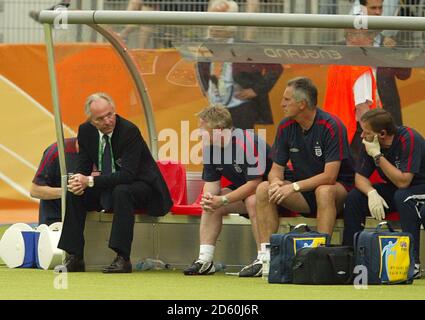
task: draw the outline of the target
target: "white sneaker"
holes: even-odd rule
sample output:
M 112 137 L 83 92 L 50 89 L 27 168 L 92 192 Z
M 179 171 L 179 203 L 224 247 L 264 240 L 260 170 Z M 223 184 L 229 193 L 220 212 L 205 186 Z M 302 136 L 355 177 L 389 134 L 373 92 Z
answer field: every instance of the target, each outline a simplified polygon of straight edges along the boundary
M 414 271 L 413 279 L 414 278 L 415 279 L 421 279 L 422 276 L 421 271 L 420 264 L 415 264 Z
M 198 261 L 193 262 L 193 264 L 185 269 L 184 269 L 183 273 L 186 275 L 211 275 L 215 273 L 215 267 L 213 262 L 205 262 L 200 260 L 196 260 Z
M 239 277 L 261 277 L 262 275 L 263 264 L 261 260 L 257 259 L 255 261 L 249 265 L 248 265 L 241 269 L 241 270 L 239 273 Z

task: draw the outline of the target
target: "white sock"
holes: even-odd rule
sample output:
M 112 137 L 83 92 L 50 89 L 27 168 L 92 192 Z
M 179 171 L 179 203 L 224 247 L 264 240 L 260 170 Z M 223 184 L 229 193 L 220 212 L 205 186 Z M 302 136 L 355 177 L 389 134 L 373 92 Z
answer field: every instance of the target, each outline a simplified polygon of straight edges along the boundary
M 270 259 L 270 243 L 262 243 L 260 244 L 262 255 L 263 253 L 262 260 L 266 260 L 269 261 Z
M 215 246 L 213 245 L 200 245 L 200 252 L 199 257 L 198 259 L 204 262 L 212 262 L 214 254 L 215 248 Z
M 267 246 L 270 246 L 270 243 L 261 243 L 260 246 L 260 251 L 265 252 L 266 252 L 267 248 Z
M 257 260 L 262 261 L 263 259 L 263 255 L 264 257 L 265 252 L 261 251 L 258 251 L 257 258 Z

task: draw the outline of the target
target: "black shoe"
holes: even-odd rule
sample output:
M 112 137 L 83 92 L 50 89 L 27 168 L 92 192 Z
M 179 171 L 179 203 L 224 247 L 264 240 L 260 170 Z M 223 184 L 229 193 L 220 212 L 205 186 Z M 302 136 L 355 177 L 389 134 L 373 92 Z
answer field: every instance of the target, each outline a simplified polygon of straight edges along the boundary
M 261 277 L 262 275 L 263 264 L 261 260 L 257 259 L 254 262 L 249 265 L 248 265 L 241 269 L 241 270 L 239 273 L 239 277 Z
M 215 267 L 213 262 L 205 262 L 200 260 L 196 260 L 198 261 L 193 262 L 193 264 L 185 269 L 183 270 L 184 275 L 211 275 L 215 273 Z
M 118 255 L 111 264 L 111 265 L 106 267 L 103 269 L 103 273 L 131 273 L 132 271 L 132 265 L 130 261 L 131 260 L 125 260 L 122 256 Z
M 64 266 L 65 267 L 67 272 L 85 272 L 85 265 L 84 260 L 80 258 L 75 255 L 70 255 L 65 259 Z

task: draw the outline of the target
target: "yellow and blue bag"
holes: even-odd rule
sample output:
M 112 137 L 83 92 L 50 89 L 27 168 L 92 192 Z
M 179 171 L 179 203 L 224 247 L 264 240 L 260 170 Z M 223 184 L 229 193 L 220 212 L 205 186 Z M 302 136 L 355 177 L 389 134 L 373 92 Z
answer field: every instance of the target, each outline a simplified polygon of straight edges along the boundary
M 326 247 L 330 242 L 330 238 L 328 234 L 319 233 L 311 230 L 306 224 L 299 224 L 291 232 L 284 234 L 272 234 L 270 241 L 270 264 L 268 280 L 269 283 L 292 283 L 293 278 L 292 263 L 297 251 L 303 248 L 311 248 L 325 245 Z M 304 232 L 300 231 L 302 227 L 306 230 Z
M 413 246 L 413 238 L 410 233 L 402 232 L 397 232 L 386 222 L 381 222 L 374 231 L 362 231 L 355 234 L 354 239 L 354 247 L 356 258 L 356 267 L 363 266 L 367 268 L 367 279 L 368 284 L 409 284 L 413 282 L 414 267 Z M 382 226 L 387 226 L 390 231 L 383 231 Z M 363 270 L 360 268 L 355 268 L 355 270 Z

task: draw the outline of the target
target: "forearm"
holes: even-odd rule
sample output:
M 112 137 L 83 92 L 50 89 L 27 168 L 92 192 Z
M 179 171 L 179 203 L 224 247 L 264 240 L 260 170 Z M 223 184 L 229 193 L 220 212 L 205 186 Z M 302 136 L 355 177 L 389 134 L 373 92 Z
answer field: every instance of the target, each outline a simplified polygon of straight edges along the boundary
M 258 186 L 261 181 L 261 179 L 257 179 L 255 180 L 249 181 L 235 190 L 227 194 L 226 195 L 226 196 L 229 201 L 229 203 L 235 202 L 246 199 L 249 196 L 255 194 L 257 186 Z
M 113 173 L 109 175 L 101 175 L 94 177 L 94 182 L 95 186 L 102 188 L 112 188 L 118 185 L 123 184 L 131 184 L 134 182 L 138 175 L 136 171 L 134 169 L 133 171 L 122 169 L 123 170 L 119 171 Z
M 213 195 L 220 195 L 221 191 L 221 186 L 220 181 L 215 181 L 217 182 L 205 182 L 203 189 L 203 192 L 204 194 L 209 193 Z
M 296 182 L 300 187 L 300 191 L 309 191 L 314 190 L 318 187 L 322 185 L 334 185 L 336 182 L 340 168 L 341 162 L 339 161 L 333 161 L 325 164 L 324 172 L 306 179 Z
M 374 190 L 373 186 L 369 179 L 357 173 L 356 172 L 355 179 L 355 187 L 359 190 L 364 194 L 367 195 L 370 191 Z
M 384 157 L 381 157 L 379 161 L 379 165 L 386 177 L 388 177 L 393 184 L 399 188 L 407 188 L 410 184 L 413 177 L 413 174 L 409 173 L 404 173 L 398 169 L 392 164 Z
M 273 164 L 273 166 L 270 171 L 268 176 L 268 180 L 270 184 L 274 183 L 275 182 L 279 182 L 283 181 L 284 174 L 284 170 L 283 167 L 279 166 L 280 165 Z
M 49 200 L 60 199 L 62 194 L 61 188 L 59 187 L 41 186 L 33 183 L 31 186 L 30 191 L 30 195 L 35 198 L 42 200 Z
M 336 181 L 335 177 L 325 173 L 322 173 L 307 179 L 299 181 L 297 181 L 297 183 L 300 187 L 301 192 L 302 191 L 311 191 L 322 185 L 333 185 L 337 182 Z

